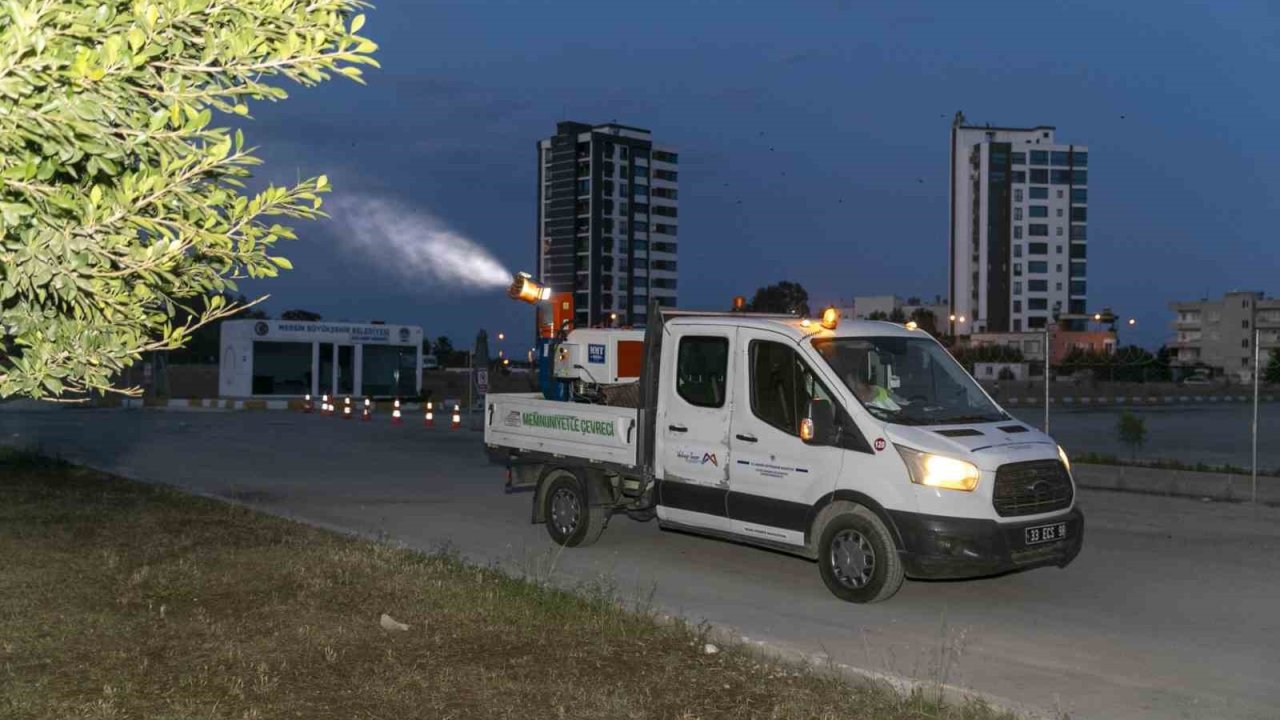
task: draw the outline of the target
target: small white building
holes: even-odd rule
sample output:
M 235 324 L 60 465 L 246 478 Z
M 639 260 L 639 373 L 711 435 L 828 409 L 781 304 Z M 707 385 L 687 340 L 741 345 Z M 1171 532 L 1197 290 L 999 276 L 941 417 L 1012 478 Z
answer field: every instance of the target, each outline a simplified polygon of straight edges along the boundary
M 1004 380 L 1014 380 L 1019 381 L 1028 379 L 1029 375 L 1027 362 L 975 362 L 974 367 L 974 377 L 980 381 L 993 382 Z
M 219 378 L 219 396 L 236 398 L 317 395 L 321 394 L 386 397 L 419 395 L 421 388 L 422 366 L 422 329 L 416 326 L 275 320 L 231 320 L 221 323 Z

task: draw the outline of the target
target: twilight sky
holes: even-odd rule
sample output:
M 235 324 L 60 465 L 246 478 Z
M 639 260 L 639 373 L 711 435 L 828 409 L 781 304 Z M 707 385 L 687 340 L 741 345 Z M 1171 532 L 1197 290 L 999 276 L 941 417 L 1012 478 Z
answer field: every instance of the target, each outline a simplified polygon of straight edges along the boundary
M 1036 3 L 956 3 L 766 2 L 720 3 L 657 0 L 641 3 L 381 0 L 362 32 L 382 45 L 364 88 L 340 78 L 273 105 L 257 105 L 245 134 L 268 162 L 260 176 L 282 182 L 325 171 L 337 187 L 332 198 L 362 196 L 427 215 L 484 246 L 512 270 L 534 268 L 535 144 L 562 119 L 640 125 L 680 151 L 680 306 L 723 309 L 731 297 L 785 278 L 803 283 L 817 303 L 864 294 L 943 295 L 947 293 L 949 124 L 958 109 L 972 122 L 1014 126 L 1055 125 L 1059 143 L 1088 144 L 1090 151 L 1089 309 L 1108 305 L 1140 325 L 1121 339 L 1155 347 L 1169 338 L 1167 302 L 1240 288 L 1280 293 L 1280 92 L 1280 6 L 1266 2 L 1183 4 L 1084 0 L 1053 9 Z M 349 239 L 342 223 L 299 223 L 300 240 L 282 247 L 296 269 L 273 281 L 244 285 L 246 292 L 271 293 L 270 313 L 301 306 L 333 320 L 379 320 L 422 325 L 426 333 L 468 344 L 478 328 L 531 334 L 533 310 L 494 291 L 465 290 L 413 279 L 391 253 Z

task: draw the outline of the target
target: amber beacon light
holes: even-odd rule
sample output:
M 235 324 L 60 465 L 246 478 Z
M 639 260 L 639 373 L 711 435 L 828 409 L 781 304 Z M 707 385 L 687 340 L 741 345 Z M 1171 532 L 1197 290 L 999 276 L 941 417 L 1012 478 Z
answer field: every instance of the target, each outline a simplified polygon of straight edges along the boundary
M 534 280 L 528 273 L 521 272 L 514 275 L 508 293 L 511 298 L 533 304 L 550 299 L 552 290 Z
M 820 323 L 822 327 L 828 330 L 835 330 L 839 322 L 839 312 L 837 308 L 833 307 L 827 307 L 822 313 Z

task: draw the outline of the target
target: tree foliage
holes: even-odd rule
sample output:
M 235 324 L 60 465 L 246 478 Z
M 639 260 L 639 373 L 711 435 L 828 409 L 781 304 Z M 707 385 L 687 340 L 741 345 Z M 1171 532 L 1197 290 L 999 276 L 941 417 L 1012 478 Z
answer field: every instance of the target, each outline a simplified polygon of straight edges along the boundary
M 323 319 L 321 314 L 303 309 L 291 309 L 283 312 L 280 316 L 282 320 L 305 322 L 317 322 Z
M 808 293 L 800 284 L 788 281 L 781 282 L 758 289 L 746 306 L 746 310 L 752 312 L 798 314 L 806 317 L 810 312 L 808 301 Z
M 1131 411 L 1125 410 L 1119 416 L 1117 422 L 1117 432 L 1119 440 L 1131 449 L 1131 457 L 1136 455 L 1137 450 L 1145 444 L 1147 432 L 1144 419 Z
M 51 396 L 110 388 L 113 377 L 147 351 L 179 348 L 196 329 L 237 311 L 224 293 L 235 293 L 237 279 L 271 277 L 292 265 L 273 253 L 277 241 L 295 237 L 277 218 L 317 218 L 328 183 L 323 175 L 294 185 L 247 193 L 244 181 L 259 161 L 240 131 L 214 125 L 215 117 L 248 116 L 250 101 L 285 99 L 280 80 L 311 87 L 336 73 L 360 80 L 360 65 L 373 65 L 374 43 L 356 34 L 363 25 L 363 0 L 13 0 L 0 4 L 0 390 L 0 395 Z
M 1270 350 L 1269 361 L 1266 366 L 1263 379 L 1268 383 L 1280 384 L 1280 348 Z
M 911 313 L 909 319 L 917 324 L 918 327 L 931 335 L 938 336 L 937 319 L 933 312 L 924 308 L 918 308 Z
M 954 358 L 972 374 L 976 363 L 1022 363 L 1025 357 L 1020 349 L 1012 346 L 993 344 L 980 344 L 978 345 L 959 345 L 951 348 L 951 352 Z

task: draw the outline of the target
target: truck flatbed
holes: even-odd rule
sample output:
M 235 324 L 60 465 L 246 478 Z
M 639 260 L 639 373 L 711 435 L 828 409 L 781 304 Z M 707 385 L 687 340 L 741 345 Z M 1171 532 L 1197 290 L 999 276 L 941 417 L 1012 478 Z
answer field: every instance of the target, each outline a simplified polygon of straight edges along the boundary
M 637 467 L 638 410 L 631 408 L 547 400 L 539 393 L 489 394 L 484 404 L 489 415 L 485 427 L 485 441 L 487 445 L 559 457 L 569 457 L 630 468 Z

